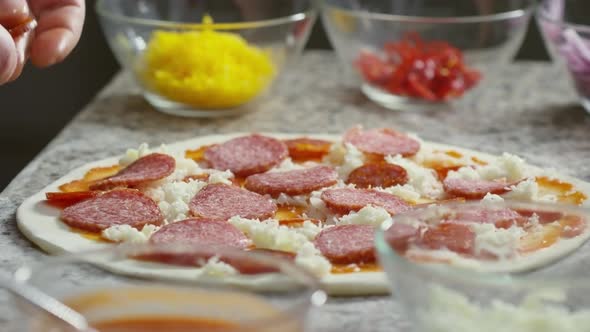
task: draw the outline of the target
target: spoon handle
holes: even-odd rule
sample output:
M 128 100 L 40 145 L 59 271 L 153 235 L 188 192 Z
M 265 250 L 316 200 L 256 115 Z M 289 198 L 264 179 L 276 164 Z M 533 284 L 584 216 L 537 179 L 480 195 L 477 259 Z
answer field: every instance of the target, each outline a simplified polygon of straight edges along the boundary
M 74 331 L 92 332 L 85 318 L 80 314 L 56 299 L 32 286 L 10 280 L 0 278 L 0 288 L 3 288 L 14 295 L 46 313 L 57 319 Z

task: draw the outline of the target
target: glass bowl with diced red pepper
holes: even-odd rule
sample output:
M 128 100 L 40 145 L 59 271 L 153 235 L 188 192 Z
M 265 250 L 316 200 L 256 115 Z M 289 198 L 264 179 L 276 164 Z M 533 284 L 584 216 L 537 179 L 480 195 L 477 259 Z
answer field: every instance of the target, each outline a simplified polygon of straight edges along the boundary
M 336 52 L 346 69 L 356 77 L 363 92 L 368 98 L 387 108 L 397 110 L 410 110 L 442 107 L 457 101 L 488 82 L 502 71 L 501 67 L 512 61 L 522 42 L 535 6 L 534 0 L 457 0 L 451 1 L 429 0 L 397 0 L 393 1 L 371 0 L 323 0 L 323 21 L 329 37 Z

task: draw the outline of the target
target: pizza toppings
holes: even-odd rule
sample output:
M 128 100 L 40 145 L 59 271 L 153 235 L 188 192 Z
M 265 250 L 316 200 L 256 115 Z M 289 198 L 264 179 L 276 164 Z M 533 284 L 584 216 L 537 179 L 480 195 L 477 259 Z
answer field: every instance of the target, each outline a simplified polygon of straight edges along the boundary
M 562 229 L 561 236 L 565 238 L 572 238 L 578 236 L 584 232 L 587 227 L 587 223 L 585 219 L 578 215 L 565 215 L 558 221 Z
M 398 214 L 410 210 L 410 206 L 402 199 L 392 194 L 368 189 L 340 188 L 338 189 L 328 189 L 321 194 L 321 199 L 332 212 L 339 215 L 347 214 L 351 211 L 357 211 L 368 205 L 372 205 L 384 208 L 389 214 Z
M 419 242 L 419 245 L 432 250 L 447 249 L 451 251 L 463 254 L 469 254 L 473 253 L 475 241 L 475 234 L 468 225 L 457 223 L 441 223 L 435 227 L 428 228 L 423 234 Z
M 456 197 L 462 197 L 468 199 L 480 199 L 484 197 L 489 193 L 498 195 L 506 193 L 510 191 L 510 187 L 515 184 L 511 183 L 508 183 L 502 180 L 469 180 L 457 178 L 448 178 L 443 181 L 443 186 L 445 191 L 449 196 Z
M 91 232 L 99 232 L 112 226 L 119 225 L 127 225 L 139 229 L 148 224 L 159 225 L 163 222 L 163 217 L 154 201 L 137 190 L 125 189 L 120 189 L 111 191 L 97 197 L 91 198 L 71 206 L 63 210 L 61 216 L 61 220 L 69 226 Z
M 402 254 L 409 249 L 410 244 L 412 244 L 420 234 L 420 229 L 417 227 L 403 223 L 394 223 L 385 233 L 386 240 L 393 249 Z
M 165 178 L 174 172 L 176 166 L 176 162 L 174 158 L 168 155 L 160 153 L 152 153 L 137 160 L 113 176 L 96 182 L 90 186 L 90 189 L 95 190 L 105 190 L 118 187 L 131 187 Z
M 196 194 L 189 204 L 190 211 L 193 216 L 201 218 L 226 221 L 232 217 L 237 216 L 249 219 L 258 219 L 262 220 L 272 217 L 277 210 L 276 204 L 269 199 L 261 195 L 232 185 L 218 184 L 210 184 Z
M 194 218 L 172 223 L 164 226 L 154 233 L 150 239 L 151 243 L 160 245 L 167 244 L 178 244 L 195 245 L 211 247 L 230 247 L 244 249 L 250 245 L 250 241 L 244 234 L 231 224 L 224 221 L 197 219 Z
M 260 262 L 253 260 L 246 260 L 246 261 L 231 257 L 222 257 L 222 261 L 232 266 L 242 274 L 246 274 L 250 275 L 266 273 L 281 272 L 276 266 L 270 266 L 270 264 L 264 264 L 261 259 Z M 253 249 L 248 252 L 250 252 L 270 256 L 280 259 L 290 261 L 292 262 L 295 261 L 296 254 L 289 252 L 281 251 L 277 250 L 263 249 Z
M 524 225 L 529 220 L 515 211 L 507 208 L 500 208 L 493 209 L 484 207 L 478 208 L 474 207 L 468 210 L 462 209 L 458 211 L 453 221 L 457 222 L 476 223 L 487 223 L 494 224 L 495 227 L 507 229 L 515 225 L 520 226 Z
M 403 213 L 441 207 L 431 204 L 453 201 L 460 207 L 467 200 L 482 199 L 480 204 L 403 223 L 396 219 L 384 236 L 392 248 L 409 258 L 453 264 L 459 261 L 471 264 L 520 258 L 563 241 L 579 237 L 588 231 L 585 218 L 568 214 L 534 210 L 501 208 L 500 204 L 510 198 L 543 201 L 552 192 L 536 183 L 540 175 L 531 171 L 521 158 L 506 154 L 496 159 L 488 158 L 485 163 L 452 165 L 445 177 L 438 177 L 435 168 L 425 162 L 434 150 L 430 144 L 420 151 L 420 141 L 388 128 L 364 130 L 359 127 L 348 130 L 341 142 L 334 143 L 305 137 L 281 141 L 277 139 L 254 134 L 200 147 L 190 156 L 201 163 L 182 164 L 184 159 L 140 149 L 120 165 L 129 165 L 117 173 L 117 167 L 96 168 L 83 178 L 60 188 L 63 192 L 47 192 L 48 203 L 64 207 L 61 218 L 68 225 L 87 231 L 101 232 L 103 238 L 114 242 L 186 243 L 212 247 L 226 246 L 263 252 L 290 260 L 321 277 L 343 266 L 348 273 L 363 271 L 362 266 L 375 266 L 374 229 Z M 188 265 L 205 270 L 216 264 L 243 274 L 271 273 L 276 271 L 260 264 L 247 264 L 221 256 L 213 250 L 209 254 L 191 255 L 157 254 L 150 258 L 163 263 Z M 469 160 L 469 153 L 453 151 L 442 153 L 449 158 Z M 116 188 L 136 186 L 139 190 Z M 140 185 L 163 179 L 148 186 Z
M 288 155 L 288 150 L 286 144 L 276 139 L 260 135 L 254 134 L 252 135 L 235 138 L 219 145 L 213 146 L 205 151 L 204 157 L 211 167 L 220 170 L 231 170 L 236 176 L 245 177 L 254 174 L 266 172 L 273 167 L 281 163 Z
M 340 225 L 338 226 L 330 227 L 323 230 L 317 236 L 314 241 L 315 245 L 326 258 L 333 264 L 348 264 L 371 263 L 376 261 L 375 255 L 374 240 L 375 228 L 368 225 Z
M 226 248 L 245 249 L 249 247 L 251 242 L 243 233 L 227 222 L 192 218 L 176 222 L 163 226 L 153 234 L 149 240 L 150 243 L 156 245 L 153 251 L 149 253 L 136 256 L 134 258 L 173 265 L 188 266 L 193 266 L 205 268 L 211 261 L 216 262 L 224 261 L 217 251 L 221 248 Z M 195 246 L 194 253 L 189 251 L 175 250 L 175 247 L 166 247 L 166 245 L 174 245 Z
M 374 154 L 383 156 L 394 155 L 410 156 L 416 154 L 420 149 L 420 143 L 416 140 L 406 135 L 391 129 L 387 128 L 364 130 L 360 127 L 355 127 L 348 130 L 344 136 L 344 142 L 351 144 L 363 152 L 370 154 Z
M 347 183 L 353 184 L 358 188 L 373 188 L 378 187 L 385 188 L 397 185 L 405 185 L 408 181 L 408 175 L 406 171 L 403 167 L 394 164 L 384 163 L 369 163 L 371 164 L 366 164 L 353 170 L 348 176 Z
M 46 193 L 46 196 L 48 203 L 64 208 L 75 204 L 88 199 L 99 196 L 102 193 L 95 191 L 80 191 L 78 192 L 50 192 Z
M 277 198 L 281 193 L 292 196 L 306 194 L 313 191 L 336 184 L 338 175 L 334 168 L 329 166 L 317 166 L 310 168 L 281 172 L 271 172 L 249 176 L 246 180 L 245 184 L 245 188 L 254 192 L 261 194 L 267 194 Z
M 329 153 L 332 142 L 327 141 L 325 140 L 315 139 L 304 137 L 305 138 L 290 139 L 284 141 L 287 146 L 289 152 L 289 156 L 294 160 L 298 161 L 317 160 L 322 158 Z

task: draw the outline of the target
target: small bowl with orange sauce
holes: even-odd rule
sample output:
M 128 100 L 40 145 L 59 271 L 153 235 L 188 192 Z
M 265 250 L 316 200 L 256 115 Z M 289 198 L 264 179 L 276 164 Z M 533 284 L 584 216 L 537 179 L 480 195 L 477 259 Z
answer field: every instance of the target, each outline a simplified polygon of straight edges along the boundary
M 402 215 L 394 216 L 392 222 L 377 231 L 376 244 L 380 262 L 391 283 L 395 300 L 399 301 L 415 331 L 425 332 L 490 331 L 513 331 L 526 332 L 549 331 L 574 331 L 587 324 L 590 314 L 590 285 L 585 278 L 590 257 L 586 243 L 589 236 L 590 210 L 570 205 L 505 201 L 501 203 L 447 203 L 425 207 Z M 412 227 L 420 231 L 412 234 Z
M 223 248 L 145 245 L 125 245 L 100 250 L 49 258 L 40 264 L 19 269 L 15 275 L 16 280 L 35 286 L 61 301 L 85 317 L 95 332 L 183 332 L 206 331 L 226 332 L 251 331 L 272 331 L 301 332 L 305 331 L 307 313 L 312 307 L 322 305 L 327 296 L 320 290 L 316 279 L 289 261 L 270 254 Z M 51 319 L 24 303 L 16 301 L 17 313 L 8 331 L 66 331 L 60 322 Z

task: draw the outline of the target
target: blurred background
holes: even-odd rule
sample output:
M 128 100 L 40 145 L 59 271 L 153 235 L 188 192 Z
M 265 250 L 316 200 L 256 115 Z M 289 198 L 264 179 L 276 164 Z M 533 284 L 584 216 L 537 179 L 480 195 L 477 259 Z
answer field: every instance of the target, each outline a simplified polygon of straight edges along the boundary
M 89 0 L 87 4 L 87 17 L 81 42 L 70 57 L 63 63 L 49 69 L 41 70 L 31 67 L 27 67 L 21 78 L 16 82 L 0 87 L 0 110 L 2 117 L 0 124 L 0 150 L 3 156 L 0 165 L 0 192 L 9 182 L 93 97 L 113 76 L 120 69 L 108 48 L 100 30 L 94 10 L 94 0 Z M 547 61 L 548 57 L 535 24 L 531 23 L 528 35 L 518 56 L 518 60 L 534 60 Z M 307 47 L 309 49 L 330 49 L 330 45 L 323 30 L 322 24 L 317 22 Z

